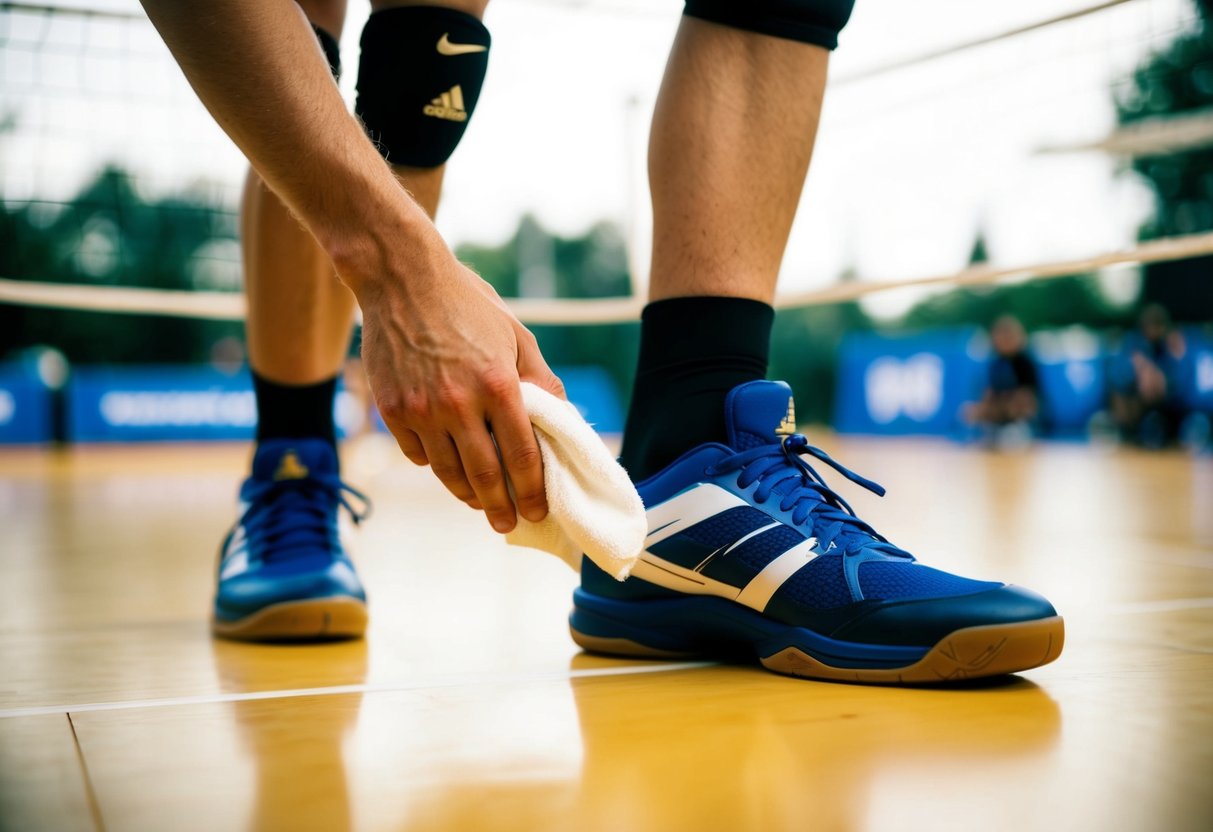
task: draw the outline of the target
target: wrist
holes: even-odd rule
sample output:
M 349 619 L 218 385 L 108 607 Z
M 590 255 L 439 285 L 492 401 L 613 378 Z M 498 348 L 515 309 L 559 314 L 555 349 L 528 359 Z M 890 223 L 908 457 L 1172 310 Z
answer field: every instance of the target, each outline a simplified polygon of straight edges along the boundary
M 397 284 L 398 291 L 409 288 L 402 278 L 407 275 L 410 283 L 424 283 L 429 275 L 434 274 L 440 261 L 451 256 L 445 243 L 425 213 L 401 187 L 374 199 L 360 199 L 356 208 L 331 212 L 334 219 L 316 231 L 316 237 L 331 260 L 340 279 L 358 296 L 389 284 Z M 368 190 L 352 190 L 365 198 Z

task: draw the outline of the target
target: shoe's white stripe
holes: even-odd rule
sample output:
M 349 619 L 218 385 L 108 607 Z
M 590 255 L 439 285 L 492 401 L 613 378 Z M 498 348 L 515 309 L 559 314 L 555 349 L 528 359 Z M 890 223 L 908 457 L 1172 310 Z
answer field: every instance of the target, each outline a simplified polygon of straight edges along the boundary
M 749 504 L 740 497 L 711 483 L 701 483 L 647 510 L 648 527 L 653 530 L 646 539 L 646 547 L 654 545 L 694 525 L 729 509 Z
M 798 544 L 774 559 L 742 589 L 702 575 L 701 569 L 713 558 L 731 552 L 748 540 L 782 525 L 779 521 L 769 523 L 741 537 L 726 548 L 716 550 L 693 569 L 688 569 L 668 561 L 651 552 L 649 548 L 695 525 L 732 508 L 751 505 L 740 497 L 712 483 L 701 483 L 648 510 L 648 521 L 651 531 L 646 543 L 646 550 L 631 573 L 639 578 L 669 589 L 690 594 L 711 595 L 737 601 L 761 612 L 777 590 L 786 580 L 814 557 L 812 550 L 817 541 L 811 539 Z
M 711 595 L 734 599 L 740 591 L 737 587 L 715 580 L 695 571 L 664 560 L 645 551 L 634 567 L 631 574 L 638 578 L 663 587 L 690 594 Z
M 317 696 L 405 691 L 468 686 L 480 688 L 487 684 L 523 684 L 696 669 L 714 666 L 719 662 L 698 661 L 635 665 L 620 667 L 594 668 L 561 672 L 474 674 L 429 677 L 395 684 L 364 684 L 233 693 L 110 702 L 69 704 L 0 709 L 0 719 L 55 714 L 198 705 Z
M 817 542 L 815 538 L 810 538 L 787 550 L 769 563 L 748 583 L 735 600 L 760 612 L 764 611 L 772 596 L 789 578 L 815 558 L 816 554 L 812 551 Z
M 247 549 L 243 548 L 238 551 L 233 551 L 229 548 L 229 553 L 223 562 L 222 570 L 219 576 L 220 581 L 226 580 L 247 571 L 249 566 L 249 557 Z M 243 547 L 243 540 L 241 544 Z
M 724 554 L 727 555 L 743 543 L 752 538 L 762 533 L 781 526 L 783 524 L 777 521 L 761 527 L 740 538 L 725 550 Z
M 223 554 L 219 580 L 224 581 L 249 571 L 251 564 L 251 554 L 249 550 L 249 541 L 244 524 L 238 524 L 231 536 Z M 355 542 L 359 530 L 345 512 L 338 514 L 337 522 L 339 542 L 347 557 L 353 558 Z M 242 501 L 237 509 L 241 517 L 247 509 L 249 505 Z
M 730 545 L 721 547 L 715 550 L 696 566 L 694 571 L 701 572 L 706 565 L 714 558 L 718 555 L 727 555 L 743 543 L 748 540 L 764 532 L 780 526 L 780 522 L 773 522 L 773 523 L 763 526 L 745 535 Z

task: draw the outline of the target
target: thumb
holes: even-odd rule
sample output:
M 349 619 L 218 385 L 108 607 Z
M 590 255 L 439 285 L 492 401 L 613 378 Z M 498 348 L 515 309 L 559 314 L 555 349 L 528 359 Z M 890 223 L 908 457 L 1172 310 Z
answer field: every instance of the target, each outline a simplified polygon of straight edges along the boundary
M 530 382 L 563 400 L 567 401 L 567 395 L 563 383 L 551 370 L 536 345 L 532 342 L 520 347 L 517 367 L 520 380 Z

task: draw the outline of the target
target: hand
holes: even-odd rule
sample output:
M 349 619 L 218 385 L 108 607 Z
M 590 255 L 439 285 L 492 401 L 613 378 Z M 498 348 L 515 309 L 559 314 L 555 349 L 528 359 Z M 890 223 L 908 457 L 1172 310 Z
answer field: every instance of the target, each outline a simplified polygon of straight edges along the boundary
M 490 286 L 446 252 L 430 275 L 416 275 L 407 283 L 382 280 L 360 284 L 358 296 L 363 313 L 363 361 L 379 410 L 406 457 L 418 465 L 429 465 L 448 490 L 473 508 L 484 510 L 494 530 L 505 534 L 516 525 L 515 510 L 528 520 L 541 521 L 547 513 L 541 457 L 534 433 L 522 403 L 518 382 L 525 379 L 563 398 L 563 386 L 544 361 L 533 336 L 517 319 Z M 515 495 L 512 501 L 504 479 L 507 473 Z

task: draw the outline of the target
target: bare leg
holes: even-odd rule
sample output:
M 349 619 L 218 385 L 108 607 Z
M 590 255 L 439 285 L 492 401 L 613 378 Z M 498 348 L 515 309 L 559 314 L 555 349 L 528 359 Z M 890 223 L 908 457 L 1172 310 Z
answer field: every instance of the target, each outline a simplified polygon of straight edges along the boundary
M 348 348 L 355 304 L 353 295 L 337 278 L 332 265 L 318 244 L 253 170 L 249 172 L 242 207 L 242 231 L 248 304 L 247 331 L 251 367 L 262 377 L 281 384 L 306 385 L 332 378 L 340 372 Z M 394 172 L 431 218 L 436 214 L 445 167 L 421 169 L 398 166 Z M 338 37 L 345 19 L 344 0 L 306 0 L 300 3 L 311 21 Z M 480 0 L 458 0 L 447 4 L 480 16 L 486 3 Z M 405 3 L 379 2 L 372 4 L 376 9 Z
M 828 59 L 827 49 L 684 17 L 672 48 L 655 111 L 649 153 L 654 222 L 650 302 L 642 318 L 640 355 L 619 460 L 637 482 L 651 475 L 697 444 L 726 441 L 725 400 L 731 389 L 766 376 L 774 291 L 780 266 L 810 160 L 820 112 Z
M 348 348 L 354 308 L 354 296 L 337 278 L 330 261 L 313 238 L 253 170 L 249 172 L 242 204 L 242 235 L 248 308 L 246 326 L 251 368 L 261 376 L 284 385 L 308 385 L 336 376 Z M 299 4 L 311 22 L 339 38 L 345 19 L 345 0 L 300 0 Z
M 811 156 L 822 102 L 829 52 L 823 48 L 684 17 L 673 46 L 655 110 L 649 152 L 654 221 L 650 300 L 699 295 L 741 297 L 771 303 L 779 269 Z

